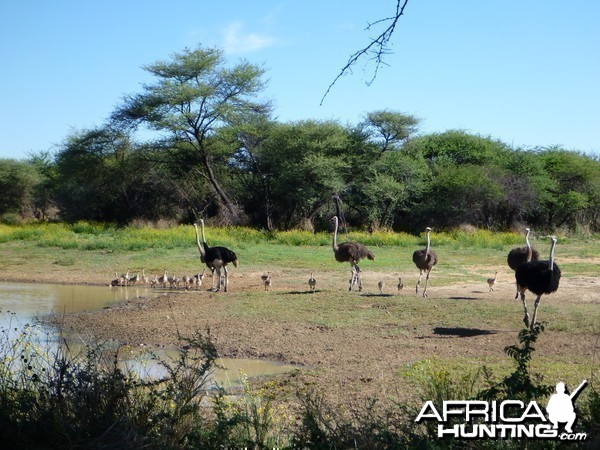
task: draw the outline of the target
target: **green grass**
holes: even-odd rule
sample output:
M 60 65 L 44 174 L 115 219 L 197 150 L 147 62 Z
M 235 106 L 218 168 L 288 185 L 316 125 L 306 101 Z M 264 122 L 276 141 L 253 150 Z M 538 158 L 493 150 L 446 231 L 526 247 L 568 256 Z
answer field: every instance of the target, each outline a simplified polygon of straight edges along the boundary
M 177 225 L 165 228 L 134 226 L 119 228 L 110 224 L 98 224 L 81 221 L 73 224 L 57 223 L 33 223 L 25 225 L 0 225 L 0 242 L 32 241 L 43 247 L 56 247 L 68 249 L 123 251 L 136 251 L 161 248 L 169 249 L 184 248 L 196 241 L 194 231 L 192 226 Z M 207 227 L 206 232 L 209 242 L 217 242 L 221 245 L 244 248 L 261 243 L 267 243 L 291 246 L 325 246 L 331 243 L 331 234 L 295 230 L 278 232 L 267 232 L 241 227 Z M 448 232 L 433 233 L 432 238 L 434 246 L 455 248 L 470 247 L 498 249 L 522 243 L 523 238 L 517 233 L 496 233 L 485 230 L 466 232 L 455 230 Z M 373 247 L 391 246 L 412 248 L 425 243 L 424 236 L 415 236 L 404 233 L 381 231 L 370 233 L 353 231 L 340 236 L 341 240 L 356 240 Z

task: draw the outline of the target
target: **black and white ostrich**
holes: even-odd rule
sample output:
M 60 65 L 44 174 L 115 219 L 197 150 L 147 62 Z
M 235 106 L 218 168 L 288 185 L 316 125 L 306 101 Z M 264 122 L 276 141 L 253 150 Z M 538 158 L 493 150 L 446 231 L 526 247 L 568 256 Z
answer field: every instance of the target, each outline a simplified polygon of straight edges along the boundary
M 525 326 L 533 328 L 536 322 L 538 305 L 543 294 L 550 294 L 557 291 L 561 274 L 560 268 L 554 261 L 554 253 L 557 237 L 550 237 L 552 241 L 549 260 L 540 260 L 527 262 L 518 267 L 515 273 L 517 288 L 520 293 L 524 309 L 524 320 Z M 530 323 L 525 297 L 526 289 L 537 295 L 534 306 L 533 320 Z
M 525 235 L 526 246 L 518 247 L 515 248 L 510 251 L 507 258 L 507 262 L 510 268 L 514 271 L 516 271 L 518 267 L 530 261 L 535 261 L 539 260 L 539 253 L 534 249 L 532 247 L 529 241 L 530 228 L 526 228 L 526 237 Z M 519 295 L 519 291 L 517 286 L 515 298 L 516 300 Z
M 426 237 L 427 241 L 426 248 L 417 250 L 413 254 L 413 261 L 418 269 L 421 271 L 416 285 L 416 294 L 418 294 L 421 280 L 424 272 L 427 272 L 425 288 L 423 292 L 423 297 L 427 297 L 427 289 L 431 271 L 438 261 L 437 256 L 434 252 L 430 250 L 430 233 L 433 229 L 427 226 L 426 231 Z
M 333 216 L 332 220 L 335 226 L 334 230 L 332 246 L 334 252 L 335 258 L 338 262 L 348 262 L 351 264 L 352 274 L 350 281 L 349 291 L 352 291 L 353 285 L 358 284 L 358 290 L 362 291 L 362 283 L 360 277 L 360 270 L 358 263 L 361 259 L 366 258 L 370 260 L 374 260 L 374 255 L 365 245 L 354 242 L 346 242 L 339 245 L 337 243 L 337 236 L 339 224 L 339 220 L 337 216 Z
M 196 223 L 193 224 L 196 232 L 197 244 L 201 260 L 212 272 L 212 290 L 218 292 L 221 288 L 221 268 L 224 273 L 224 291 L 227 292 L 228 288 L 228 273 L 227 264 L 232 263 L 236 268 L 238 265 L 238 259 L 235 253 L 226 247 L 221 246 L 209 247 L 206 242 L 204 228 L 204 220 L 200 218 L 202 237 L 202 245 L 200 242 L 197 225 Z M 215 271 L 217 276 L 217 283 L 216 290 L 214 285 Z

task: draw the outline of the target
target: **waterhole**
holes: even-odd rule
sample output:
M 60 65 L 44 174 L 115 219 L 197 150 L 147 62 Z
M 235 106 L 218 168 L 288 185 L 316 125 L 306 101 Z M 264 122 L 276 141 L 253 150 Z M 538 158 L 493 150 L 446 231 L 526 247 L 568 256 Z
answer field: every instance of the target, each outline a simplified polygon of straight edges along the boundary
M 165 291 L 142 286 L 118 287 L 25 283 L 0 282 L 0 328 L 9 340 L 14 339 L 26 325 L 35 323 L 36 318 L 53 314 L 60 315 L 73 312 L 98 310 L 124 300 L 136 298 L 148 298 L 168 295 Z M 271 376 L 295 370 L 294 366 L 281 364 L 277 362 L 265 360 L 247 359 L 219 358 L 217 362 L 222 368 L 215 369 L 211 379 L 213 384 L 217 383 L 226 387 L 240 386 L 243 373 L 250 378 Z M 153 358 L 140 356 L 138 351 L 129 359 L 124 356 L 121 364 L 142 376 L 158 377 L 164 375 L 162 366 Z M 176 358 L 176 352 L 162 349 L 148 349 L 148 354 L 152 353 L 163 361 Z M 81 346 L 73 344 L 77 339 L 67 336 L 73 351 L 81 351 Z M 58 338 L 49 336 L 49 341 L 54 341 L 58 346 Z M 49 329 L 48 333 L 57 332 Z

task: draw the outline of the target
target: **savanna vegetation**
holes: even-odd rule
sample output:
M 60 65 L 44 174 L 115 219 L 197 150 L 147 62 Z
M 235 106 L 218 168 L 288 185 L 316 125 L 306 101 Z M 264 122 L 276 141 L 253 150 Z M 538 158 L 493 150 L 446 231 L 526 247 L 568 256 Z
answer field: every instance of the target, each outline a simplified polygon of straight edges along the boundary
M 507 249 L 522 242 L 522 235 L 511 231 L 526 223 L 535 229 L 561 234 L 559 261 L 565 279 L 597 276 L 597 264 L 585 259 L 597 256 L 600 206 L 600 161 L 595 157 L 558 147 L 519 149 L 492 138 L 454 130 L 431 134 L 419 134 L 419 118 L 391 108 L 367 113 L 359 124 L 311 120 L 283 123 L 274 118 L 271 104 L 261 99 L 265 70 L 248 62 L 228 63 L 220 50 L 198 47 L 144 67 L 154 78 L 137 93 L 127 95 L 101 127 L 71 132 L 55 152 L 40 152 L 25 161 L 0 160 L 0 267 L 7 278 L 47 281 L 51 273 L 62 270 L 62 281 L 84 280 L 105 284 L 116 270 L 137 266 L 155 274 L 167 266 L 173 271 L 197 271 L 198 262 L 193 229 L 185 225 L 202 217 L 227 227 L 210 227 L 210 241 L 237 250 L 241 263 L 238 282 L 270 266 L 282 269 L 274 283 L 286 277 L 288 290 L 277 295 L 249 288 L 228 293 L 213 312 L 225 321 L 280 325 L 332 333 L 358 330 L 385 343 L 404 339 L 415 341 L 424 330 L 482 327 L 513 331 L 513 306 L 494 302 L 457 300 L 431 294 L 428 303 L 410 296 L 397 303 L 386 297 L 359 299 L 346 295 L 341 266 L 330 255 L 329 217 L 342 216 L 344 236 L 377 248 L 376 270 L 395 282 L 398 272 L 415 271 L 409 256 L 424 240 L 417 234 L 427 226 L 436 227 L 435 246 L 442 257 L 433 277 L 434 287 L 478 283 L 496 267 L 504 267 Z M 371 397 L 369 403 L 349 410 L 329 401 L 320 386 L 288 377 L 256 387 L 247 382 L 234 400 L 218 389 L 209 408 L 201 402 L 210 370 L 216 363 L 216 347 L 208 333 L 180 337 L 180 359 L 166 363 L 167 375 L 161 380 L 144 380 L 116 365 L 119 356 L 91 346 L 83 356 L 64 352 L 63 346 L 51 354 L 30 340 L 29 327 L 16 340 L 8 339 L 0 350 L 0 427 L 10 448 L 441 448 L 462 448 L 471 444 L 464 441 L 430 441 L 431 429 L 413 426 L 414 405 Z M 542 326 L 518 334 L 519 343 L 506 348 L 512 363 L 499 363 L 499 354 L 482 370 L 465 370 L 464 359 L 431 363 L 427 358 L 406 365 L 404 386 L 414 389 L 422 399 L 529 399 L 547 396 L 550 386 L 532 370 L 533 343 L 544 338 Z M 572 302 L 546 308 L 554 321 L 553 338 L 579 342 L 597 335 L 597 315 L 593 301 Z M 600 399 L 594 383 L 580 402 L 580 425 L 594 437 L 582 445 L 597 444 Z M 541 366 L 580 379 L 596 369 L 594 364 L 575 354 L 576 363 L 546 359 Z M 308 303 L 293 287 L 315 266 L 321 270 L 319 290 Z M 547 442 L 525 442 L 528 448 L 547 448 Z M 503 447 L 521 447 L 522 441 L 502 442 Z
M 228 63 L 220 50 L 200 47 L 174 54 L 170 60 L 156 62 L 145 67 L 154 81 L 144 85 L 141 92 L 127 95 L 101 127 L 72 132 L 54 152 L 35 153 L 26 161 L 0 160 L 0 217 L 4 223 L 14 223 L 26 218 L 97 221 L 124 225 L 139 221 L 168 220 L 186 224 L 201 216 L 222 224 L 245 225 L 268 230 L 326 230 L 329 216 L 338 213 L 352 225 L 369 230 L 421 231 L 426 225 L 446 230 L 462 224 L 494 230 L 509 230 L 525 222 L 537 229 L 599 230 L 600 193 L 600 161 L 595 157 L 558 147 L 526 149 L 514 148 L 496 139 L 455 129 L 433 134 L 419 134 L 419 118 L 397 111 L 395 104 L 384 110 L 367 112 L 361 122 L 354 124 L 311 120 L 282 123 L 274 118 L 271 105 L 260 98 L 264 85 L 264 69 L 248 62 Z
M 162 379 L 144 379 L 117 363 L 130 346 L 88 346 L 78 355 L 70 351 L 67 344 L 51 351 L 40 344 L 37 328 L 27 326 L 14 340 L 7 337 L 15 333 L 2 333 L 0 371 L 0 427 L 10 448 L 456 448 L 470 445 L 469 441 L 432 439 L 436 432 L 431 423 L 413 423 L 423 402 L 430 399 L 437 405 L 448 399 L 534 399 L 544 404 L 557 378 L 572 386 L 587 378 L 591 383 L 577 402 L 579 418 L 577 429 L 588 433 L 580 448 L 597 446 L 598 420 L 597 359 L 592 352 L 598 331 L 598 314 L 593 293 L 599 242 L 597 238 L 560 236 L 557 258 L 564 275 L 560 291 L 542 302 L 541 319 L 550 324 L 519 333 L 523 309 L 513 300 L 514 288 L 505 266 L 507 249 L 522 243 L 522 234 L 481 230 L 435 232 L 433 245 L 441 260 L 433 275 L 429 300 L 414 296 L 415 269 L 409 255 L 424 244 L 423 236 L 385 231 L 350 233 L 344 237 L 366 243 L 376 254 L 376 261 L 363 264 L 366 296 L 347 293 L 348 266 L 335 262 L 331 249 L 331 233 L 300 231 L 261 231 L 245 227 L 207 228 L 211 240 L 237 250 L 242 264 L 233 271 L 231 292 L 213 297 L 207 292 L 179 293 L 173 301 L 140 299 L 139 317 L 124 316 L 127 329 L 150 327 L 151 308 L 159 308 L 158 319 L 166 324 L 165 316 L 177 317 L 179 357 L 160 362 L 168 368 Z M 148 274 L 160 272 L 164 266 L 173 274 L 193 273 L 199 266 L 193 227 L 181 225 L 150 228 L 135 224 L 124 227 L 79 221 L 71 224 L 51 223 L 0 226 L 0 271 L 10 279 L 20 272 L 39 281 L 44 276 L 106 284 L 116 269 L 145 266 Z M 287 355 L 280 343 L 285 330 L 304 330 L 290 345 L 317 355 L 305 366 L 299 364 L 299 372 L 265 381 L 242 378 L 242 389 L 216 388 L 206 379 L 231 341 L 234 349 L 258 346 Z M 365 341 L 360 359 L 375 359 L 375 369 L 353 363 L 356 353 L 345 354 L 340 339 L 356 334 Z M 407 357 L 395 370 L 386 369 L 383 384 L 370 379 L 387 365 L 390 343 Z M 376 279 L 388 280 L 387 293 L 392 292 L 399 272 L 406 285 L 402 295 L 374 295 Z M 500 293 L 488 293 L 484 280 L 494 267 L 504 267 Z M 559 441 L 507 440 L 500 443 L 507 448 L 560 446 Z M 334 389 L 369 392 L 367 397 L 339 403 L 330 396 Z M 301 342 L 300 335 L 320 340 L 334 336 L 336 352 L 323 352 L 315 341 Z M 266 269 L 275 270 L 273 291 L 263 291 L 259 275 Z M 317 266 L 317 293 L 306 293 L 307 273 Z M 208 316 L 232 330 L 228 342 L 223 326 L 197 330 Z M 549 246 L 548 239 L 536 237 L 533 245 L 543 253 Z M 480 357 L 460 351 L 473 346 L 486 348 Z M 427 339 L 444 349 L 431 352 L 420 347 Z M 499 441 L 477 441 L 478 447 L 498 448 Z M 345 362 L 334 372 L 331 368 L 340 357 Z M 588 280 L 585 288 L 575 289 L 580 279 Z M 118 308 L 108 321 L 127 312 Z M 73 322 L 88 324 L 83 316 L 76 316 Z M 497 345 L 506 337 L 516 343 Z M 110 336 L 122 336 L 109 327 Z M 291 353 L 297 362 L 303 353 Z M 567 345 L 565 353 L 552 352 Z

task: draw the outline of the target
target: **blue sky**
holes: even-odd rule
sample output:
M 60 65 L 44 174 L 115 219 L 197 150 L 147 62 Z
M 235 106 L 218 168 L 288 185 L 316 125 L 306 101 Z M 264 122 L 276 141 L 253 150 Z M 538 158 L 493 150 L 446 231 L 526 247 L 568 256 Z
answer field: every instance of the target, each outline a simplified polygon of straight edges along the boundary
M 600 1 L 563 2 L 552 0 L 410 0 L 393 38 L 392 53 L 371 87 L 365 84 L 372 76 L 373 65 L 365 62 L 354 67 L 353 73 L 340 79 L 320 107 L 321 98 L 351 53 L 366 45 L 375 32 L 364 31 L 368 23 L 392 14 L 396 1 L 273 1 L 127 0 L 0 0 L 0 158 L 25 158 L 31 152 L 54 150 L 72 131 L 100 127 L 125 94 L 139 93 L 142 83 L 152 81 L 141 67 L 198 44 L 222 48 L 232 63 L 242 58 L 267 68 L 268 85 L 264 95 L 273 101 L 275 116 L 281 121 L 336 119 L 343 123 L 357 124 L 369 110 L 391 109 L 419 116 L 421 134 L 457 128 L 502 140 L 513 147 L 558 146 L 600 155 Z

